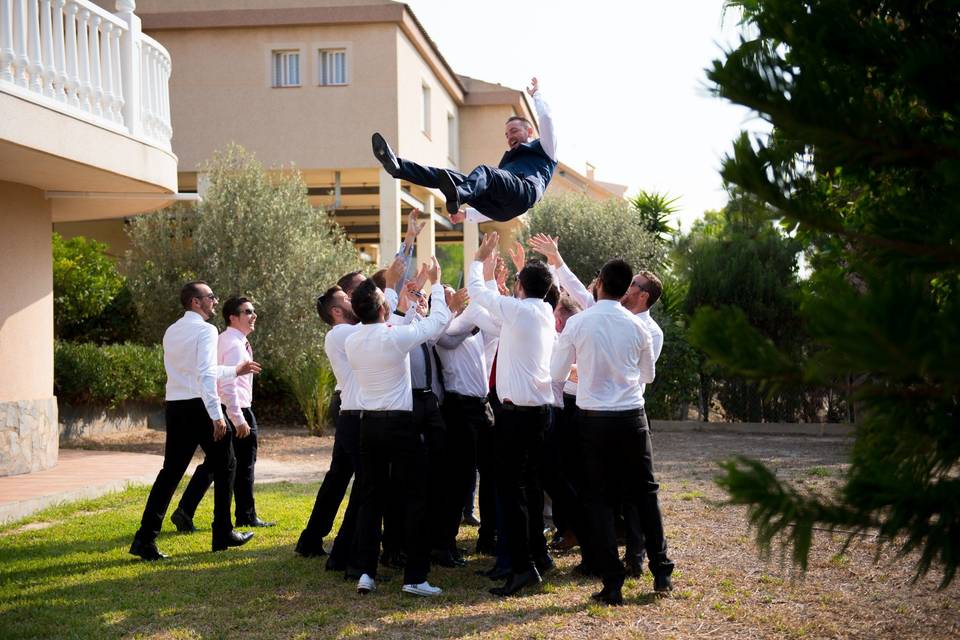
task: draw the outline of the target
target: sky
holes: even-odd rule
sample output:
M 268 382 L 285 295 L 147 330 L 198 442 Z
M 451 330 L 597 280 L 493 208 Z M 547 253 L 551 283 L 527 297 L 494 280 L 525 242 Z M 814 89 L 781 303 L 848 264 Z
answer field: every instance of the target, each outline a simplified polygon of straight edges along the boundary
M 583 174 L 586 161 L 596 166 L 596 179 L 628 185 L 628 196 L 642 189 L 679 196 L 679 224 L 685 229 L 706 210 L 722 208 L 726 200 L 718 170 L 739 131 L 766 132 L 767 125 L 746 110 L 710 95 L 704 70 L 738 39 L 737 13 L 723 13 L 723 0 L 479 0 L 406 0 L 455 72 L 520 89 L 535 75 L 556 121 L 559 159 Z

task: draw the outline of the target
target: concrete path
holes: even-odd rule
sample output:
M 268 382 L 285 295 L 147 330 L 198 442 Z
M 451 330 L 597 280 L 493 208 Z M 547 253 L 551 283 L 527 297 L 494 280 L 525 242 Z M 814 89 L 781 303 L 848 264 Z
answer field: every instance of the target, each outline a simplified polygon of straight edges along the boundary
M 126 452 L 61 449 L 57 465 L 53 469 L 28 474 L 0 477 L 0 524 L 20 519 L 49 506 L 81 499 L 95 498 L 110 492 L 124 490 L 128 485 L 152 484 L 162 466 L 163 457 L 158 455 Z M 320 482 L 327 468 L 312 468 L 308 466 L 265 459 L 257 459 L 257 483 L 288 481 L 295 482 Z M 186 473 L 191 474 L 202 458 L 196 458 Z

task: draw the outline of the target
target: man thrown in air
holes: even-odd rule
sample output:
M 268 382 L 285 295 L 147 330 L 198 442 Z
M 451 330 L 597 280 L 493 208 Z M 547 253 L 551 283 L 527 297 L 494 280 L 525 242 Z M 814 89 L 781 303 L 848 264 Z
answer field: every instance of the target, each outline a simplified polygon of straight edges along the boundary
M 534 206 L 542 198 L 557 165 L 555 129 L 549 107 L 539 92 L 537 79 L 533 78 L 527 91 L 533 98 L 540 126 L 540 138 L 533 138 L 536 134 L 532 124 L 521 116 L 511 116 L 505 124 L 505 135 L 508 147 L 498 166 L 480 165 L 466 175 L 455 170 L 424 166 L 396 156 L 381 134 L 374 133 L 372 139 L 373 153 L 389 175 L 426 187 L 440 189 L 446 200 L 446 208 L 455 224 L 467 219 L 476 222 L 491 220 L 504 222 L 521 215 Z M 461 213 L 461 208 L 468 206 L 472 208 Z

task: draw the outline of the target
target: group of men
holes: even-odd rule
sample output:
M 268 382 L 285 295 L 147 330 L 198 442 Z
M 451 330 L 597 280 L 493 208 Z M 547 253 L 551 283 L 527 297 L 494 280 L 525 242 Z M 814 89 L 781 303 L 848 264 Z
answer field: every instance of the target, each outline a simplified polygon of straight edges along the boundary
M 336 424 L 332 462 L 294 551 L 304 557 L 328 556 L 325 567 L 355 579 L 361 595 L 376 590 L 379 564 L 403 568 L 402 592 L 426 597 L 443 593 L 427 580 L 431 563 L 455 568 L 467 564 L 456 542 L 463 514 L 472 511 L 478 472 L 480 520 L 476 552 L 497 558 L 493 567 L 481 573 L 500 583 L 489 592 L 508 597 L 540 582 L 554 568 L 544 528 L 544 494 L 549 495 L 558 532 L 551 546 L 558 551 L 580 546 L 579 573 L 601 577 L 603 587 L 593 598 L 611 605 L 621 604 L 625 575 L 641 572 L 645 554 L 658 592 L 670 591 L 673 565 L 667 554 L 642 393 L 653 378 L 664 335 L 648 313 L 662 292 L 658 278 L 619 259 L 608 260 L 588 289 L 562 261 L 556 238 L 534 235 L 528 246 L 548 259 L 525 261 L 522 244 L 511 254 L 517 274 L 512 292 L 506 288 L 507 268 L 497 251 L 498 234 L 488 233 L 476 253 L 463 291 L 443 286 L 437 258 L 413 274 L 411 257 L 419 228 L 414 211 L 400 253 L 389 267 L 367 279 L 360 271 L 346 274 L 316 300 L 317 313 L 330 328 L 323 345 L 337 381 L 330 410 Z M 185 314 L 164 335 L 167 437 L 163 467 L 151 491 L 130 553 L 151 561 L 164 557 L 155 544 L 169 503 L 198 446 L 206 453 L 171 519 L 179 531 L 194 532 L 193 515 L 209 484 L 214 483 L 213 552 L 247 543 L 254 534 L 236 531 L 229 510 L 235 492 L 237 526 L 272 527 L 257 515 L 253 495 L 258 430 L 251 406 L 252 375 L 260 371 L 247 339 L 257 322 L 253 302 L 231 297 L 222 308 L 227 329 L 219 336 L 209 322 L 218 299 L 204 281 L 185 284 L 180 297 Z M 373 135 L 373 153 L 389 175 L 443 191 L 452 221 L 507 220 L 525 212 L 542 197 L 557 164 L 554 124 L 534 78 L 530 89 L 541 125 L 538 139 L 529 120 L 515 115 L 504 125 L 508 149 L 498 167 L 480 166 L 467 175 L 398 158 L 380 134 Z M 342 523 L 328 554 L 324 546 L 352 478 L 353 486 Z M 617 518 L 627 534 L 625 564 L 618 552 Z

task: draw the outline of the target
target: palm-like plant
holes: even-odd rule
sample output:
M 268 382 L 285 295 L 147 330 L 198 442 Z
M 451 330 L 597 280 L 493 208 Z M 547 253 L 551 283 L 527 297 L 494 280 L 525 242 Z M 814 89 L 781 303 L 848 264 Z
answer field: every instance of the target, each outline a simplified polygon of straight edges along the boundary
M 675 229 L 670 225 L 670 218 L 680 210 L 676 205 L 679 197 L 672 197 L 667 193 L 641 190 L 638 194 L 629 201 L 639 216 L 645 229 L 658 238 L 666 241 L 675 233 Z

